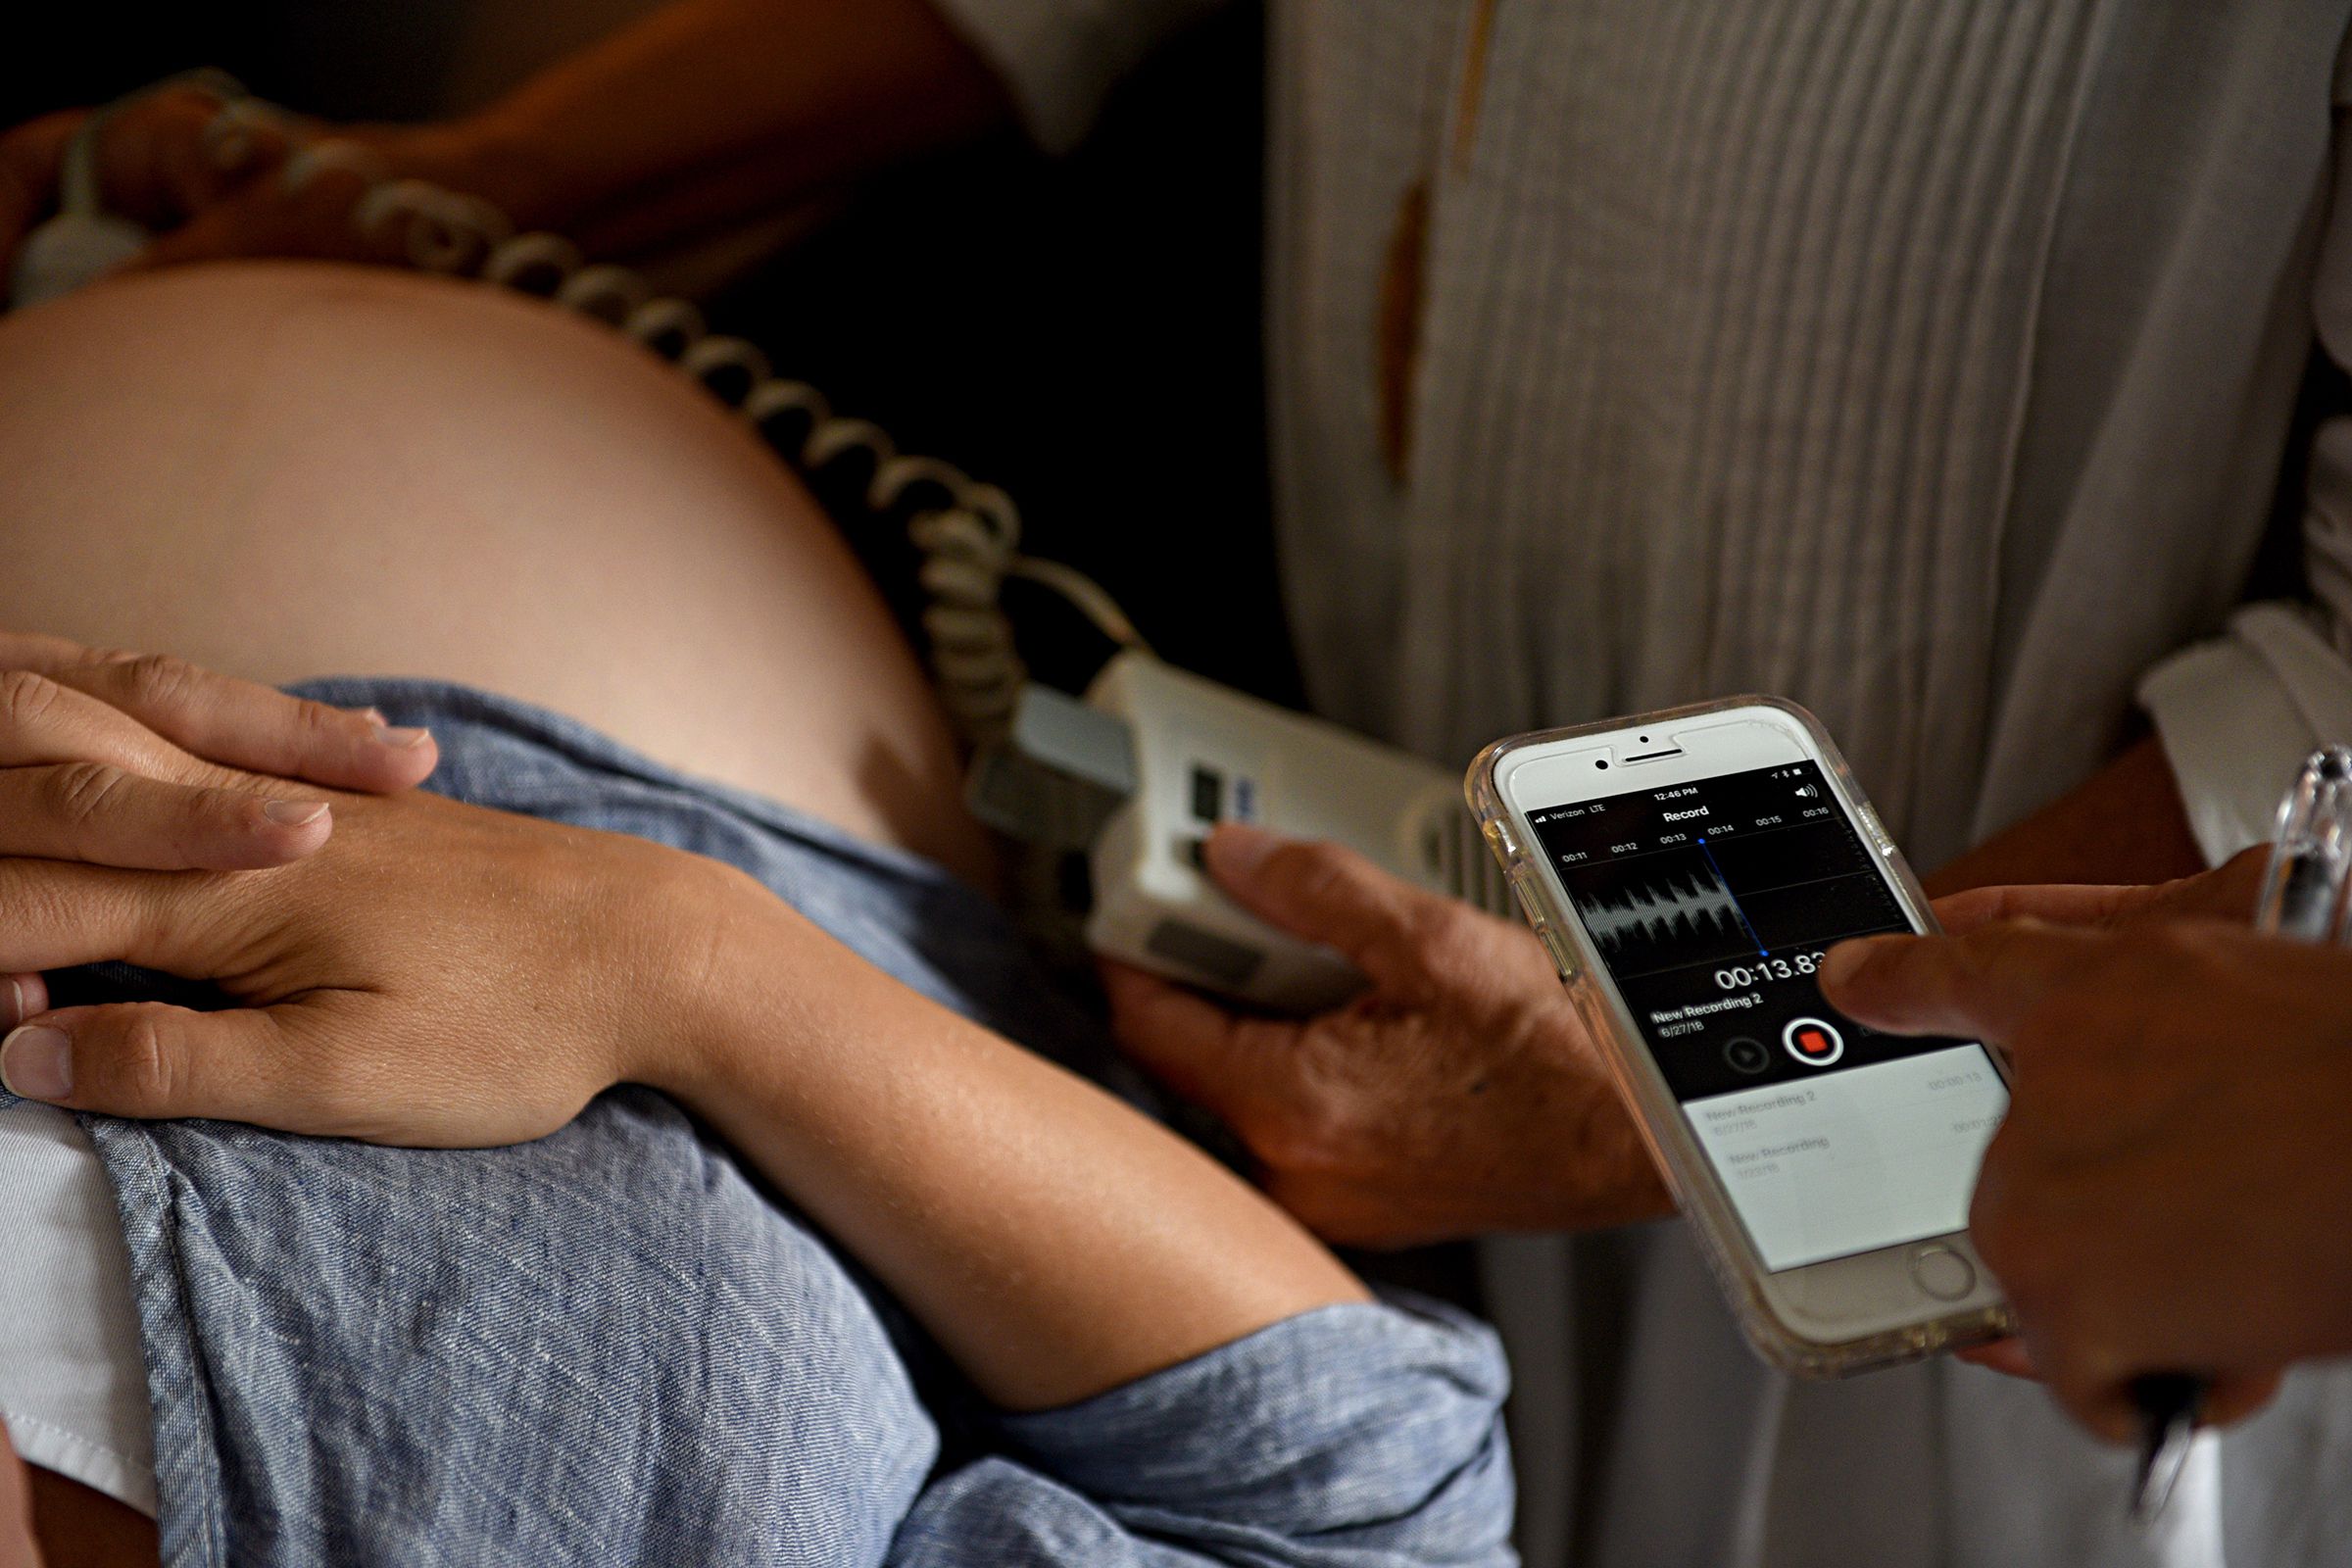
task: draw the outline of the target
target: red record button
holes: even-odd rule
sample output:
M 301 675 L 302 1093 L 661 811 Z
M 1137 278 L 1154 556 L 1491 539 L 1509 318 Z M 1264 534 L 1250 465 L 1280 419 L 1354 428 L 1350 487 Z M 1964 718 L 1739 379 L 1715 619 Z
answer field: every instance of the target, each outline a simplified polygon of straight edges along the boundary
M 1799 1016 L 1790 1021 L 1784 1030 L 1784 1045 L 1795 1059 L 1809 1066 L 1820 1067 L 1829 1065 L 1841 1058 L 1844 1043 L 1838 1031 L 1825 1020 Z

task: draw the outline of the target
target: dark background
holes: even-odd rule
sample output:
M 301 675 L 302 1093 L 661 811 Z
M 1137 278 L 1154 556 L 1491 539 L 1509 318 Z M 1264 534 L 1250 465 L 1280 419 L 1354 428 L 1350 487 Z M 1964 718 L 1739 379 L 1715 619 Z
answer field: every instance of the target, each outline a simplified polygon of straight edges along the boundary
M 782 372 L 819 385 L 841 413 L 876 419 L 907 450 L 943 457 L 1010 492 L 1024 512 L 1030 549 L 1097 575 L 1172 662 L 1283 702 L 1301 700 L 1276 596 L 1264 446 L 1259 251 L 1263 122 L 1261 16 L 1245 3 L 1177 40 L 1119 89 L 1090 144 L 1068 160 L 1043 160 L 1011 132 L 873 181 L 837 222 L 710 302 L 715 326 L 759 341 Z M 334 5 L 276 3 L 60 8 L 47 20 L 48 46 L 0 53 L 0 124 L 112 97 L 192 65 L 219 65 L 267 97 L 330 120 L 424 120 L 483 99 L 540 56 L 560 53 L 637 9 L 634 0 L 347 0 Z M 1041 595 L 1013 606 L 1029 656 L 1048 679 L 1079 682 L 1108 646 Z M 903 567 L 885 524 L 845 514 L 845 526 L 890 588 Z

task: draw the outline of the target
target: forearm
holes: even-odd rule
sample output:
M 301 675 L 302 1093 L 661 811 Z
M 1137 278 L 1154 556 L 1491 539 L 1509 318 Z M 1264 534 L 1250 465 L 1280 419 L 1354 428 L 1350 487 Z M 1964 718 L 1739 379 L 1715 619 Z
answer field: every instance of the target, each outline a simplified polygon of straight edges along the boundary
M 748 892 L 731 903 L 694 1011 L 693 1048 L 641 1075 L 690 1105 L 906 1303 L 988 1396 L 1010 1408 L 1044 1408 L 1098 1394 L 1319 1305 L 1366 1298 L 1359 1284 L 1293 1222 L 1195 1149 L 1092 1086 L 901 987 L 774 901 Z
M 922 0 L 679 0 L 597 45 L 560 62 L 470 118 L 433 131 L 455 147 L 475 187 L 528 225 L 577 230 L 641 197 L 693 194 L 678 221 L 695 227 L 770 209 L 921 150 L 975 133 L 1008 115 L 1004 92 L 979 58 Z
M 2153 736 L 2141 739 L 2075 790 L 1936 870 L 1925 880 L 1930 893 L 1937 898 L 1976 887 L 2039 883 L 2141 884 L 2162 882 L 2206 869 L 2204 859 L 2191 834 L 2182 803 L 2159 742 Z

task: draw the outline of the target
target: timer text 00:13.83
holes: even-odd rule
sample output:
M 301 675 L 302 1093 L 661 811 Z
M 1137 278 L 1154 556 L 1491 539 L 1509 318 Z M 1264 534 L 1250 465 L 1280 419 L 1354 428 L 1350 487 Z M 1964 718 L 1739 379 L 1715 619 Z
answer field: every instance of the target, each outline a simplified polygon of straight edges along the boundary
M 1791 979 L 1814 974 L 1824 955 L 1821 950 L 1794 955 L 1787 958 L 1773 957 L 1761 958 L 1755 962 L 1721 968 L 1714 972 L 1718 987 L 1727 991 L 1751 989 L 1758 984 Z

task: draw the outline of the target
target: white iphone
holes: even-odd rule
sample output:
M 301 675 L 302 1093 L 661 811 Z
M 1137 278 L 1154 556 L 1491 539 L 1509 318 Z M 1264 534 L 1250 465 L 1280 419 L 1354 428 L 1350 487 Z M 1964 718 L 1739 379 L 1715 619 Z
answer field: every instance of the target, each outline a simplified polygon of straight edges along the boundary
M 1816 719 L 1790 703 L 1741 698 L 1597 725 L 1513 737 L 1482 752 L 1468 781 L 1472 807 L 1591 1030 L 1611 1054 L 1618 1081 L 1754 1344 L 1774 1363 L 1808 1374 L 1841 1374 L 2005 1335 L 2010 1315 L 1964 1229 L 1978 1165 L 2008 1104 L 2003 1064 L 1980 1042 L 1885 1036 L 1860 1026 L 1826 1004 L 1815 976 L 1825 950 L 1850 936 L 1935 930 L 1927 900 Z

